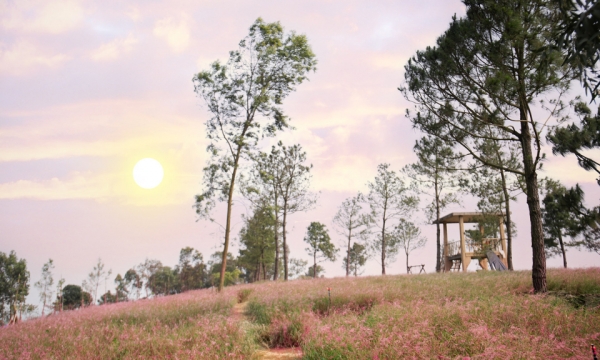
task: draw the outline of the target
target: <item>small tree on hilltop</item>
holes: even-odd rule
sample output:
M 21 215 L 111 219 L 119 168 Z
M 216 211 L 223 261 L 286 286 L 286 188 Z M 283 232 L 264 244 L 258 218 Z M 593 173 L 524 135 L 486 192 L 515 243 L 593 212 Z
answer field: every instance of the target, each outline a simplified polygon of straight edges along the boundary
M 52 286 L 54 282 L 52 271 L 54 268 L 53 260 L 49 258 L 49 261 L 43 265 L 42 270 L 42 278 L 33 285 L 38 289 L 39 293 L 40 300 L 42 303 L 42 310 L 41 315 L 43 318 L 47 305 L 51 305 L 50 302 L 53 296 L 53 291 Z
M 381 253 L 382 276 L 386 274 L 386 265 L 389 261 L 394 259 L 394 256 L 397 252 L 397 247 L 389 229 L 393 229 L 393 223 L 410 212 L 415 210 L 418 203 L 418 199 L 410 194 L 410 189 L 404 185 L 404 181 L 397 176 L 395 172 L 389 169 L 390 164 L 379 164 L 377 175 L 372 183 L 368 183 L 369 191 L 368 200 L 371 210 L 371 220 L 381 231 L 372 243 L 372 248 L 376 251 Z
M 337 250 L 331 242 L 331 239 L 324 225 L 318 222 L 311 222 L 308 228 L 304 241 L 310 245 L 306 250 L 309 255 L 313 257 L 313 277 L 316 278 L 317 270 L 317 263 L 319 259 L 321 261 L 326 260 L 335 261 Z
M 368 258 L 368 255 L 366 246 L 357 242 L 354 242 L 349 252 L 347 257 L 344 257 L 343 261 L 343 265 L 344 269 L 349 269 L 350 273 L 354 274 L 355 277 L 362 273 L 360 269 L 366 262 Z
M 398 224 L 394 230 L 393 235 L 396 239 L 398 246 L 402 247 L 405 253 L 406 257 L 406 265 L 407 275 L 409 272 L 409 254 L 413 251 L 426 245 L 427 239 L 421 236 L 421 230 L 411 222 L 404 219 L 401 219 Z
M 351 272 L 351 262 L 346 259 L 351 259 L 351 252 L 353 248 L 352 242 L 353 238 L 363 238 L 367 234 L 370 221 L 370 219 L 367 214 L 362 214 L 362 205 L 365 200 L 363 195 L 360 193 L 355 197 L 346 199 L 340 206 L 337 213 L 334 217 L 333 222 L 337 227 L 339 232 L 347 241 L 347 253 L 344 259 L 346 274 L 347 277 Z

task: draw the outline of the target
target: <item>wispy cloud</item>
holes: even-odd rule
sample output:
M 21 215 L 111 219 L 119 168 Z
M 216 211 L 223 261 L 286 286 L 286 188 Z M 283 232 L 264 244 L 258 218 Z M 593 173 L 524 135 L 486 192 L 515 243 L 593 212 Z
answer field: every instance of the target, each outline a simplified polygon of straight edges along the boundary
M 24 41 L 20 41 L 10 47 L 5 44 L 0 44 L 0 75 L 19 75 L 30 74 L 42 68 L 54 68 L 58 67 L 70 59 L 70 57 L 64 54 L 47 54 L 43 52 L 30 43 Z
M 190 44 L 191 34 L 190 27 L 186 19 L 175 20 L 174 18 L 170 17 L 156 21 L 153 31 L 154 35 L 166 41 L 169 46 L 176 52 L 182 52 L 186 50 Z
M 129 34 L 126 38 L 116 39 L 108 43 L 102 45 L 98 48 L 92 51 L 91 58 L 95 61 L 112 61 L 117 59 L 123 54 L 129 53 L 132 49 L 138 42 L 138 39 L 131 34 Z
M 84 16 L 84 10 L 79 1 L 73 0 L 20 0 L 18 1 L 4 1 L 0 3 L 0 24 L 6 29 L 10 29 L 28 32 L 56 34 L 71 30 L 75 28 L 82 23 Z

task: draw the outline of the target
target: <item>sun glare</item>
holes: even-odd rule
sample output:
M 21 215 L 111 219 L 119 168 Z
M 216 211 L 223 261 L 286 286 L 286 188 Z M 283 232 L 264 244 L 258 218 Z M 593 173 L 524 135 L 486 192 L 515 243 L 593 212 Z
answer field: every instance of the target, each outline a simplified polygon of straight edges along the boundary
M 164 174 L 163 169 L 161 165 L 157 160 L 150 158 L 145 158 L 139 161 L 138 161 L 133 170 L 133 176 L 136 183 L 141 187 L 145 189 L 150 189 L 154 188 L 160 184 L 163 178 Z

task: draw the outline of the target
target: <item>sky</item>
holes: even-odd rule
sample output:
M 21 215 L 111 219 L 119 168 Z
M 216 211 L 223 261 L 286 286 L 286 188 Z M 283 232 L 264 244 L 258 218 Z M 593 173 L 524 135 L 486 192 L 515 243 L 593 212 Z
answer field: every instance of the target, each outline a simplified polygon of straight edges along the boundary
M 117 275 L 149 258 L 176 265 L 180 249 L 189 245 L 201 251 L 206 259 L 222 248 L 223 234 L 218 224 L 198 219 L 192 207 L 195 194 L 201 193 L 202 169 L 207 159 L 205 122 L 211 115 L 194 92 L 192 77 L 215 60 L 224 61 L 259 16 L 268 22 L 279 21 L 286 30 L 306 35 L 318 61 L 317 70 L 283 104 L 294 128 L 262 144 L 266 150 L 274 140 L 302 146 L 313 166 L 311 188 L 320 198 L 313 210 L 290 215 L 290 257 L 309 260 L 302 237 L 311 220 L 327 224 L 335 244 L 341 245 L 342 238 L 336 233 L 331 220 L 343 200 L 367 189 L 379 163 L 389 163 L 395 171 L 416 160 L 411 148 L 420 136 L 403 114 L 413 106 L 396 89 L 403 84 L 403 66 L 416 51 L 435 44 L 436 38 L 446 29 L 453 15 L 462 16 L 466 9 L 458 0 L 384 1 L 339 0 L 323 1 L 108 1 L 0 0 L 0 252 L 16 251 L 18 258 L 26 258 L 32 284 L 39 279 L 42 265 L 50 258 L 55 262 L 55 278 L 64 277 L 67 284 L 81 284 L 99 258 Z M 557 178 L 569 187 L 578 182 L 586 192 L 589 205 L 595 205 L 600 193 L 593 174 L 580 169 L 573 157 L 554 157 L 547 145 L 543 176 Z M 515 269 L 530 269 L 531 257 L 527 206 L 523 195 L 513 205 L 518 232 L 514 242 Z M 131 171 L 138 160 L 148 157 L 158 160 L 164 168 L 164 181 L 155 189 L 143 189 L 135 184 Z M 428 241 L 426 247 L 411 254 L 411 264 L 425 264 L 428 272 L 435 271 L 435 226 L 426 224 L 422 212 L 414 215 Z M 233 223 L 233 254 L 237 254 L 241 215 L 249 213 L 248 203 L 237 195 Z M 593 266 L 599 262 L 596 254 L 569 249 L 568 257 L 571 267 Z M 335 263 L 323 263 L 327 276 L 343 276 L 341 255 Z M 462 204 L 444 211 L 476 211 L 476 200 L 464 195 Z M 405 261 L 402 256 L 388 267 L 388 274 L 404 273 Z M 369 260 L 364 274 L 378 275 L 381 268 L 377 260 Z M 219 205 L 212 215 L 223 223 L 226 209 Z M 563 263 L 554 257 L 547 264 L 556 267 Z M 449 228 L 450 238 L 458 238 L 458 229 Z M 37 304 L 37 293 L 32 289 L 29 301 Z M 579 94 L 576 83 L 570 97 Z

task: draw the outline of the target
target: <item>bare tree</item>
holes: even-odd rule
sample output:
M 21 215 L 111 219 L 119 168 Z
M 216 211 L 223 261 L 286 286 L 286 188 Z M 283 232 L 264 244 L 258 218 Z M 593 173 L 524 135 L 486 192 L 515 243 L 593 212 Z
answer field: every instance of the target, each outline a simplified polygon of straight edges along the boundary
M 41 279 L 33 285 L 38 289 L 39 293 L 40 300 L 42 303 L 42 310 L 41 315 L 43 318 L 47 305 L 51 305 L 49 301 L 53 298 L 53 293 L 52 286 L 54 282 L 52 271 L 54 268 L 53 260 L 49 258 L 49 261 L 43 265 Z

